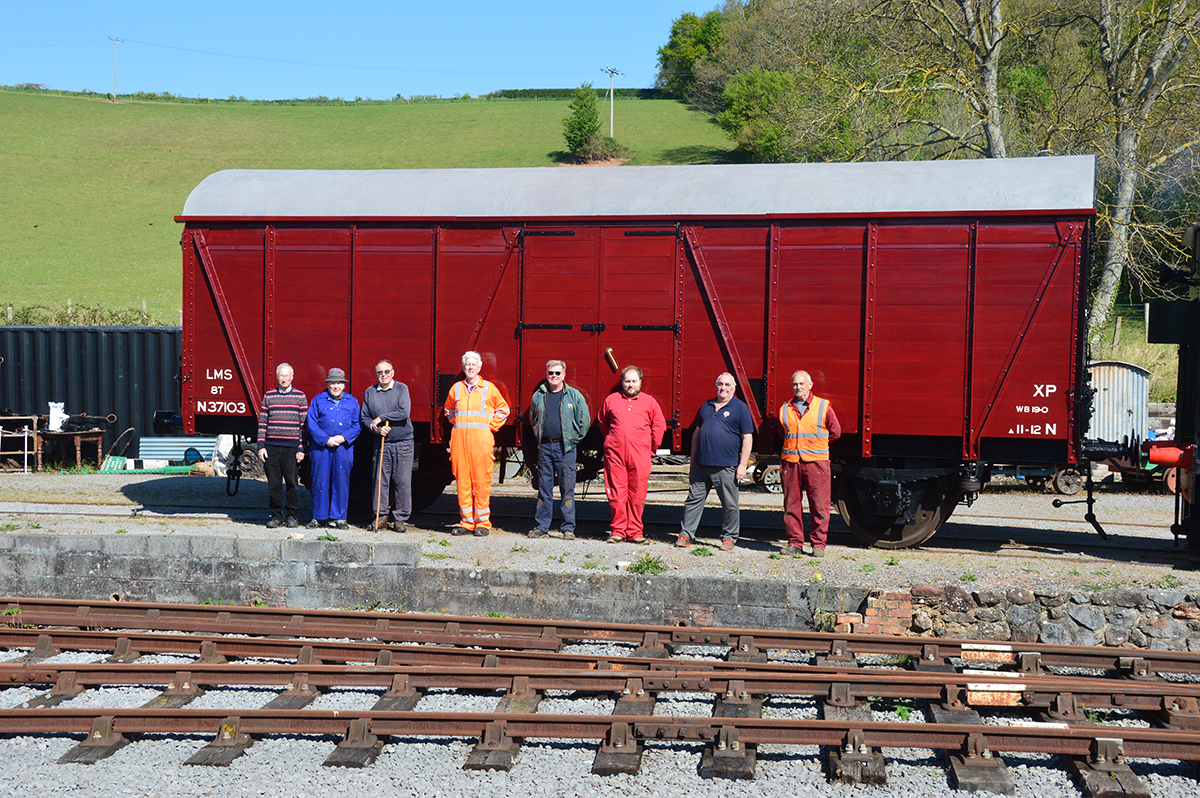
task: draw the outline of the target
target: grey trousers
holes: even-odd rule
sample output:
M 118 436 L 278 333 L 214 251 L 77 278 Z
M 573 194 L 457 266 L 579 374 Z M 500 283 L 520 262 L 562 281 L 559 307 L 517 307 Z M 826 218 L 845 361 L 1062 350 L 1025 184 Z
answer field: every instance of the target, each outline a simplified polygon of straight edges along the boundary
M 701 518 L 705 502 L 710 491 L 715 488 L 722 507 L 722 538 L 737 542 L 740 529 L 739 491 L 736 478 L 736 467 L 715 467 L 692 464 L 689 474 L 690 485 L 688 494 L 684 507 L 681 532 L 694 540 Z
M 382 480 L 378 478 L 380 452 L 378 442 L 375 443 L 373 478 L 373 501 L 371 507 L 373 511 L 377 508 L 380 515 L 386 518 L 390 505 L 392 521 L 406 523 L 411 515 L 412 509 L 411 491 L 414 454 L 414 441 L 410 439 L 401 441 L 385 443 L 383 447 Z M 381 482 L 383 497 L 376 496 Z

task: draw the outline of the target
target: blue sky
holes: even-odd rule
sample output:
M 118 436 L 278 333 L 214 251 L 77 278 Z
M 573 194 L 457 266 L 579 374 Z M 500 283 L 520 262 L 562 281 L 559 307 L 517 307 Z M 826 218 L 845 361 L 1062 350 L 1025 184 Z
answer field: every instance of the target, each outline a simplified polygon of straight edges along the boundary
M 666 42 L 672 21 L 686 11 L 703 13 L 715 6 L 715 0 L 689 5 L 687 0 L 614 0 L 592 3 L 505 0 L 429 3 L 362 1 L 345 5 L 307 0 L 188 3 L 141 2 L 23 2 L 5 1 L 0 29 L 0 84 L 39 83 L 55 89 L 110 92 L 113 85 L 113 37 L 125 40 L 116 46 L 116 91 L 164 92 L 191 97 L 244 96 L 250 100 L 317 96 L 384 99 L 396 96 L 480 94 L 506 88 L 574 87 L 586 81 L 607 87 L 609 78 L 600 68 L 613 67 L 625 73 L 616 77 L 617 87 L 652 87 L 657 67 L 657 49 Z

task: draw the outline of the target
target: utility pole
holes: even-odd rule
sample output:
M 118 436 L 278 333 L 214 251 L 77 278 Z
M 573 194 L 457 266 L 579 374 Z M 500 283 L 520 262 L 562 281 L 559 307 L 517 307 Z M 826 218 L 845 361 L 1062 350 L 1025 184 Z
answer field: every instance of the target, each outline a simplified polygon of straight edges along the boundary
M 118 38 L 108 37 L 113 43 L 113 85 L 112 102 L 115 103 L 117 94 L 116 89 L 117 61 L 117 44 L 124 42 Z
M 608 73 L 610 77 L 610 90 L 609 94 L 610 106 L 610 132 L 609 137 L 613 139 L 614 135 L 613 117 L 614 115 L 613 109 L 614 101 L 614 79 L 616 75 L 624 75 L 618 69 L 609 67 L 611 68 L 601 68 L 600 71 Z

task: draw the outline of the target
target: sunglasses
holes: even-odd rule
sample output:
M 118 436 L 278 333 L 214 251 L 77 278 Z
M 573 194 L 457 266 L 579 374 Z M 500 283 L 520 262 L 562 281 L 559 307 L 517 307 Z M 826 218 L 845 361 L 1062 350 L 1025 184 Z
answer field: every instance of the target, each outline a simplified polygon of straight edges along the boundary
M 547 376 L 558 376 L 564 373 L 560 370 L 552 370 L 547 372 Z
M 375 373 L 378 375 L 384 375 L 393 373 L 393 370 L 389 369 L 385 369 L 387 370 L 377 370 Z

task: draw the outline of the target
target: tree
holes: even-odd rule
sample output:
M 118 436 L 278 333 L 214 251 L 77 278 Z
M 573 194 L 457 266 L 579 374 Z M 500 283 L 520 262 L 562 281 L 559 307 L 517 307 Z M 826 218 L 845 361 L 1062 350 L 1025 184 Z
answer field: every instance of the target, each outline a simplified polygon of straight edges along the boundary
M 717 117 L 718 124 L 738 143 L 739 148 L 748 153 L 757 161 L 784 162 L 791 160 L 788 156 L 788 107 L 796 92 L 796 81 L 792 73 L 766 70 L 752 70 L 738 76 L 724 91 L 725 108 Z
M 1186 90 L 1195 104 L 1196 76 L 1179 76 L 1179 66 L 1190 56 L 1195 65 L 1197 33 L 1200 29 L 1200 0 L 1097 0 L 1083 17 L 1094 30 L 1095 51 L 1109 104 L 1111 144 L 1097 143 L 1097 149 L 1113 163 L 1115 186 L 1104 217 L 1109 236 L 1091 307 L 1093 342 L 1106 322 L 1126 267 L 1131 264 L 1131 231 L 1138 189 L 1149 159 L 1141 149 L 1142 138 L 1155 122 L 1154 107 L 1167 95 Z M 1192 150 L 1199 142 L 1194 136 L 1158 156 L 1157 160 Z
M 673 24 L 667 44 L 658 49 L 659 70 L 655 85 L 678 97 L 687 97 L 695 87 L 696 81 L 695 69 L 697 62 L 710 56 L 722 42 L 721 21 L 721 12 L 713 10 L 701 17 L 691 13 L 682 14 Z
M 909 27 L 909 34 L 888 40 L 918 45 L 897 53 L 899 69 L 892 84 L 876 86 L 873 90 L 887 92 L 900 100 L 904 112 L 923 103 L 929 92 L 945 92 L 958 97 L 971 112 L 960 128 L 949 127 L 916 114 L 901 119 L 900 123 L 926 129 L 928 135 L 986 157 L 1006 157 L 1007 149 L 1002 125 L 999 86 L 1000 65 L 1004 41 L 1014 26 L 1005 20 L 1003 0 L 881 0 L 872 13 L 894 25 Z
M 578 158 L 584 156 L 593 145 L 593 140 L 597 138 L 601 127 L 597 96 L 590 83 L 584 83 L 573 92 L 569 114 L 562 120 L 564 136 L 568 150 Z

